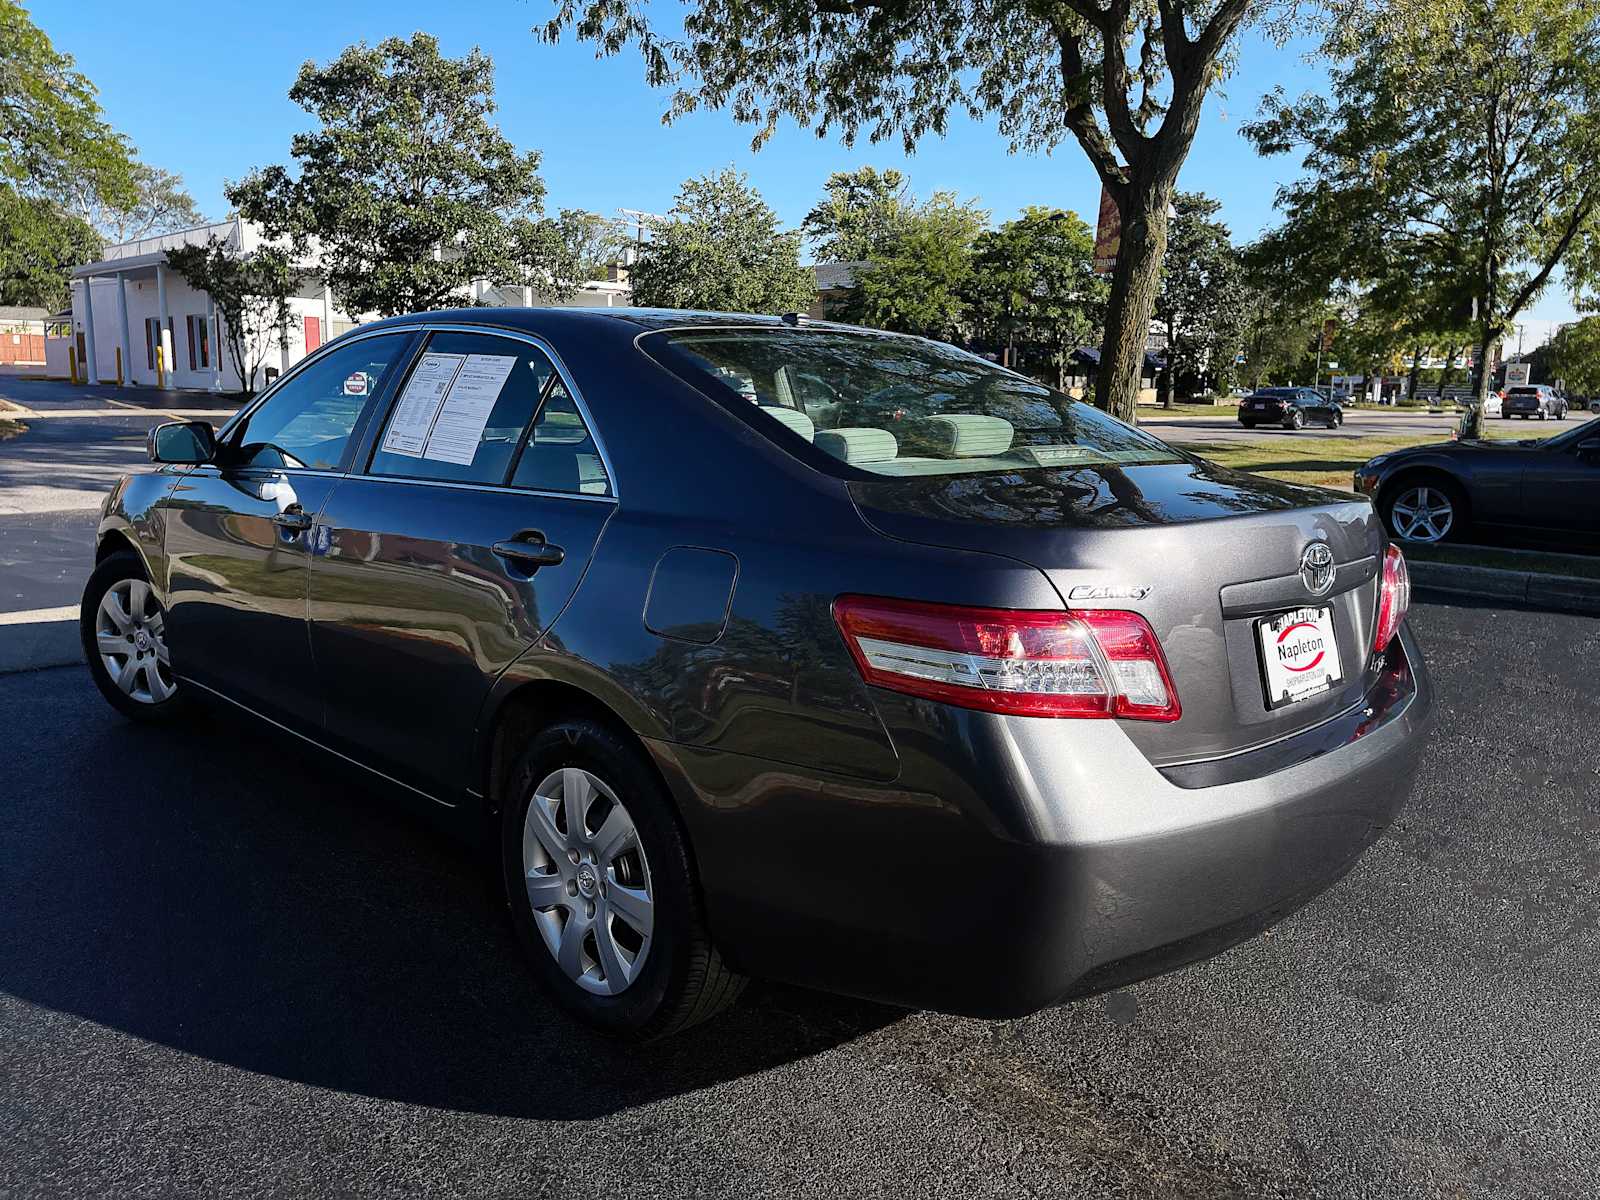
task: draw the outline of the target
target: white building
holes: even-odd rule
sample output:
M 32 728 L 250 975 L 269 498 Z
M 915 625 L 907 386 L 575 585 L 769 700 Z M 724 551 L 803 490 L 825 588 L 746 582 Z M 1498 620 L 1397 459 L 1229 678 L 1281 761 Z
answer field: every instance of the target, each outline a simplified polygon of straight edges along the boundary
M 249 254 L 267 241 L 256 225 L 239 218 L 108 247 L 102 260 L 72 270 L 71 368 L 79 381 L 242 391 L 238 370 L 224 342 L 220 316 L 208 293 L 193 288 L 167 264 L 167 250 L 189 245 L 204 245 L 213 237 L 240 254 Z M 265 386 L 268 370 L 279 374 L 323 343 L 357 325 L 361 319 L 338 308 L 333 296 L 314 266 L 305 273 L 299 293 L 291 297 L 286 349 L 273 341 L 264 354 L 247 354 L 249 361 L 261 360 L 254 386 Z M 628 283 L 614 270 L 612 280 L 587 282 L 566 304 L 575 307 L 616 307 L 630 304 Z M 461 290 L 461 303 L 532 306 L 537 298 L 530 287 L 493 285 L 482 279 Z M 164 379 L 158 379 L 158 347 L 166 346 Z
M 73 362 L 79 379 L 94 383 L 126 383 L 232 391 L 242 390 L 238 370 L 225 346 L 219 314 L 208 293 L 194 289 L 167 264 L 167 251 L 185 245 L 204 245 L 213 237 L 242 254 L 250 253 L 265 241 L 257 227 L 238 218 L 233 220 L 108 247 L 102 260 L 72 270 Z M 356 322 L 336 307 L 330 291 L 315 271 L 307 273 L 298 294 L 290 298 L 291 317 L 287 330 L 287 348 L 273 346 L 264 357 L 255 384 L 262 386 L 268 369 L 280 372 Z M 171 358 L 164 357 L 165 380 L 158 380 L 157 354 L 164 330 Z

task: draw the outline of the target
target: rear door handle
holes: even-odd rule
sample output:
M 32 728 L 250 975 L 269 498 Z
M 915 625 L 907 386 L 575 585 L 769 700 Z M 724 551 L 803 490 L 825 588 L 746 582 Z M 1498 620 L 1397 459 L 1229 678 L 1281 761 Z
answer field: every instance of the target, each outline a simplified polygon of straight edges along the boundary
M 284 510 L 271 517 L 273 523 L 284 529 L 294 531 L 302 531 L 310 528 L 313 522 L 313 516 L 305 511 L 298 503 L 293 503 Z
M 524 540 L 520 538 L 493 543 L 492 550 L 499 557 L 513 560 L 535 567 L 560 565 L 564 560 L 564 551 L 562 547 L 543 541 Z

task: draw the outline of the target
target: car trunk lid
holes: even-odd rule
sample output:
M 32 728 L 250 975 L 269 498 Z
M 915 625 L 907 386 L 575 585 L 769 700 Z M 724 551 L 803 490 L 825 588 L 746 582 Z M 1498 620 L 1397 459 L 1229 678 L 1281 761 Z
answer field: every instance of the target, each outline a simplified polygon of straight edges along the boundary
M 1144 615 L 1161 641 L 1184 711 L 1174 723 L 1121 722 L 1130 737 L 1158 766 L 1218 757 L 1273 742 L 1352 707 L 1364 695 L 1384 533 L 1368 501 L 1352 496 L 1250 476 L 1192 459 L 1177 463 L 904 478 L 849 485 L 862 518 L 886 535 L 909 541 L 1004 554 L 1042 568 L 1070 608 L 1124 608 Z M 1329 691 L 1279 707 L 1268 706 L 1257 626 L 1265 618 L 1294 609 L 1331 609 L 1342 677 Z M 1331 549 L 1336 577 L 1326 594 L 1314 595 L 1301 576 L 1302 554 L 1318 540 Z

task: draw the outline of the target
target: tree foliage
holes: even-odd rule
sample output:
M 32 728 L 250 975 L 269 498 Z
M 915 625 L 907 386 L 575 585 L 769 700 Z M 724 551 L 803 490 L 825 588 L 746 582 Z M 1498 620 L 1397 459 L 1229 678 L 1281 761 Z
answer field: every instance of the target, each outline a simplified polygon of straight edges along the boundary
M 1599 277 L 1600 176 L 1592 170 L 1600 149 L 1600 7 L 1598 0 L 1412 0 L 1394 6 L 1371 0 L 1329 35 L 1324 50 L 1335 63 L 1330 96 L 1268 99 L 1263 117 L 1246 130 L 1263 153 L 1303 152 L 1305 175 L 1278 195 L 1307 262 L 1322 262 L 1313 273 L 1390 291 L 1389 309 L 1404 339 L 1471 323 L 1481 365 L 1529 303 L 1540 295 L 1564 259 L 1577 283 Z M 1479 370 L 1479 397 L 1486 395 L 1490 373 Z
M 130 167 L 131 194 L 120 198 L 102 196 L 91 188 L 75 197 L 74 208 L 108 243 L 115 244 L 201 225 L 205 220 L 179 175 L 136 161 Z
M 536 217 L 544 197 L 537 152 L 520 153 L 490 120 L 495 110 L 493 62 L 476 48 L 458 60 L 441 56 L 436 38 L 419 32 L 412 37 L 352 46 L 326 66 L 304 63 L 288 96 L 319 120 L 317 130 L 296 135 L 290 144 L 298 175 L 278 164 L 256 171 L 227 191 L 229 201 L 273 236 L 287 236 L 303 249 L 318 245 L 328 281 L 348 311 L 394 314 L 444 306 L 475 278 L 520 282 L 539 266 L 517 260 L 531 243 L 515 222 Z
M 777 216 L 743 174 L 727 167 L 720 172 L 685 181 L 667 217 L 651 223 L 649 240 L 640 247 L 640 258 L 630 274 L 634 302 L 642 306 L 761 313 L 804 311 L 816 296 L 812 273 L 799 265 L 800 234 L 780 231 Z
M 972 245 L 987 219 L 987 213 L 947 192 L 936 192 L 927 202 L 906 213 L 892 237 L 867 259 L 868 264 L 859 281 L 861 322 L 871 326 L 949 341 L 961 340 L 966 306 L 966 291 L 972 274 Z
M 1600 396 L 1600 317 L 1590 316 L 1560 328 L 1547 346 L 1547 369 L 1550 380 L 1561 380 L 1569 392 L 1586 397 Z
M 514 224 L 515 257 L 521 268 L 517 275 L 545 303 L 561 303 L 571 298 L 587 281 L 605 278 L 608 268 L 622 257 L 630 242 L 616 222 L 593 213 L 574 209 L 563 209 L 558 216 L 519 221 Z
M 1202 193 L 1176 193 L 1165 264 L 1154 317 L 1165 326 L 1168 337 L 1163 389 L 1168 400 L 1176 393 L 1188 396 L 1209 387 L 1221 390 L 1229 385 L 1245 332 L 1245 272 L 1226 225 L 1215 219 L 1222 205 Z
M 1030 206 L 1017 218 L 979 235 L 974 243 L 972 273 L 966 292 L 970 326 L 978 342 L 1012 351 L 1013 366 L 1062 385 L 1073 350 L 1098 338 L 1107 289 L 1104 279 L 1093 271 L 1094 234 L 1075 212 Z
M 97 259 L 103 246 L 95 230 L 48 198 L 22 195 L 9 185 L 0 184 L 0 305 L 44 306 L 53 312 L 66 308 L 70 304 L 69 275 L 71 267 Z
M 0 182 L 8 183 L 26 196 L 41 196 L 63 201 L 88 191 L 115 203 L 132 199 L 131 160 L 126 142 L 105 121 L 94 86 L 74 65 L 72 57 L 58 51 L 16 0 L 0 0 Z
M 609 55 L 637 45 L 649 84 L 674 87 L 668 115 L 673 118 L 705 107 L 729 109 L 738 120 L 754 125 L 759 146 L 786 117 L 823 135 L 837 130 L 848 144 L 864 131 L 873 140 L 897 136 L 909 151 L 925 134 L 943 135 L 951 115 L 993 116 L 1014 147 L 1049 148 L 1071 136 L 1085 152 L 1122 216 L 1123 239 L 1108 299 L 1103 364 L 1097 384 L 1099 402 L 1126 419 L 1134 418 L 1145 339 L 1165 247 L 1168 202 L 1195 135 L 1206 91 L 1229 66 L 1230 46 L 1246 15 L 1264 14 L 1273 0 L 1210 0 L 1193 6 L 1178 0 L 786 0 L 761 5 L 735 0 L 699 0 L 684 13 L 682 39 L 666 37 L 651 25 L 646 5 L 630 0 L 560 0 L 556 15 L 541 31 L 551 41 L 569 27 Z
M 869 165 L 854 171 L 832 173 L 824 186 L 825 196 L 809 211 L 802 224 L 802 233 L 810 240 L 818 262 L 859 262 L 888 250 L 913 209 L 907 181 L 901 172 L 892 168 L 880 172 Z
M 287 327 L 291 316 L 289 299 L 300 284 L 300 274 L 289 251 L 283 247 L 263 247 L 248 255 L 238 254 L 223 241 L 212 236 L 205 245 L 190 245 L 166 251 L 169 265 L 194 288 L 210 293 L 221 317 L 221 339 L 227 347 L 247 396 L 254 392 L 258 375 L 272 349 L 287 346 Z

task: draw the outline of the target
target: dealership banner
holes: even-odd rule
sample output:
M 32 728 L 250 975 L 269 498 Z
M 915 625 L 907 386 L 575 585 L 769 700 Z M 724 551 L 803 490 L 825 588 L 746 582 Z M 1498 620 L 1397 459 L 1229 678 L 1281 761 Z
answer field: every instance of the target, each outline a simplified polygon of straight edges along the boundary
M 1120 247 L 1121 221 L 1120 211 L 1106 188 L 1102 186 L 1094 254 L 1094 269 L 1097 274 L 1108 274 L 1113 271 Z

